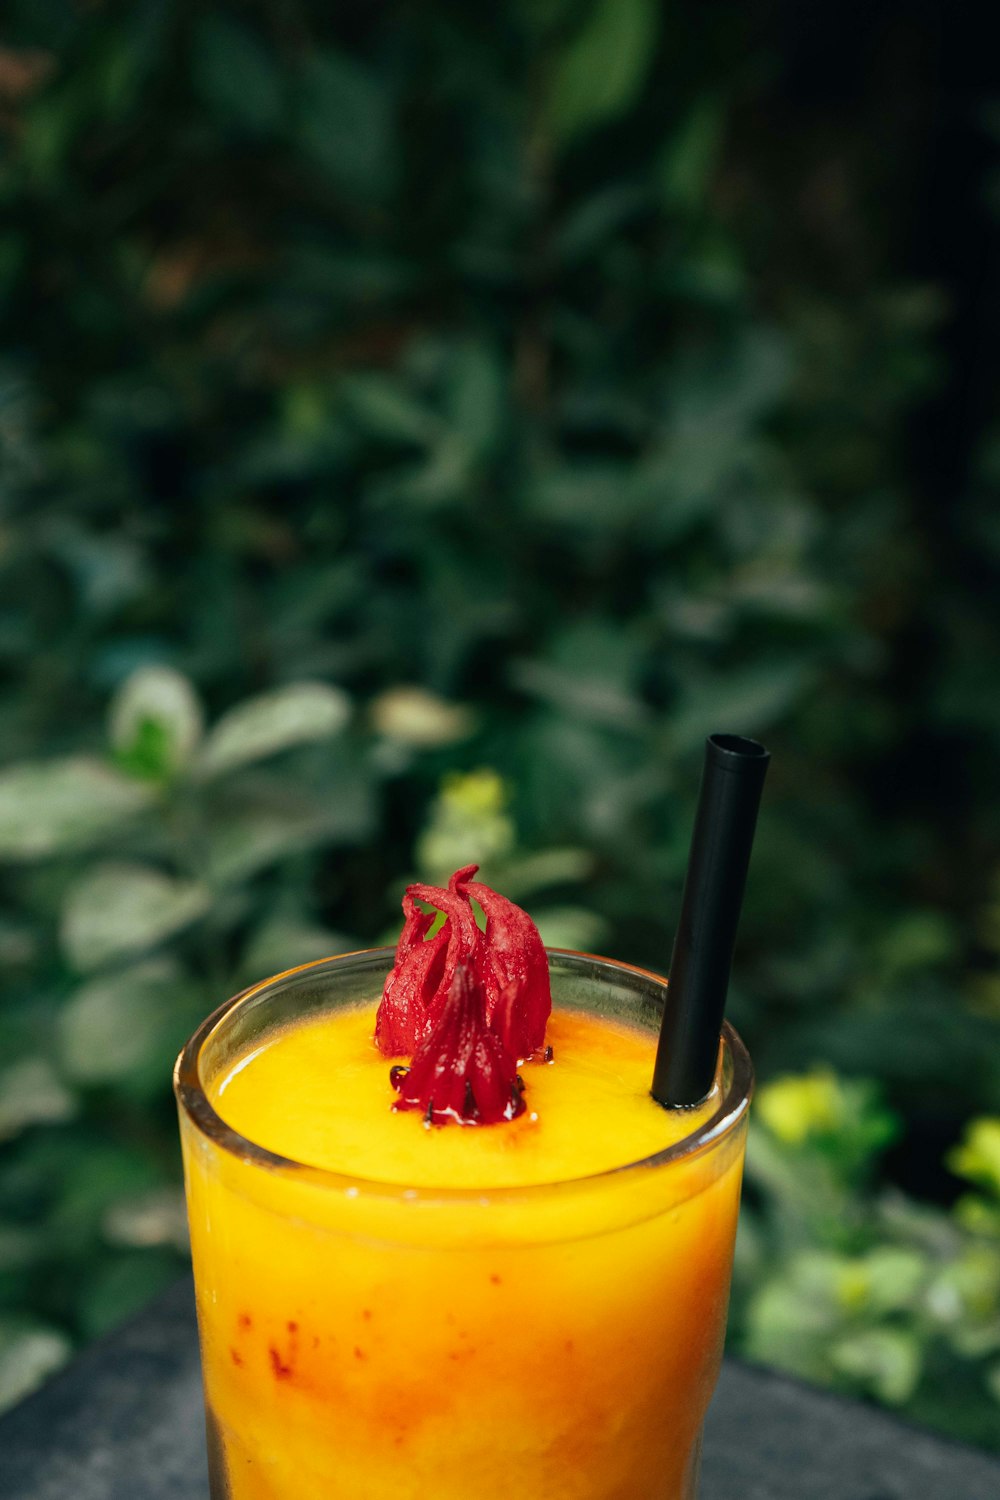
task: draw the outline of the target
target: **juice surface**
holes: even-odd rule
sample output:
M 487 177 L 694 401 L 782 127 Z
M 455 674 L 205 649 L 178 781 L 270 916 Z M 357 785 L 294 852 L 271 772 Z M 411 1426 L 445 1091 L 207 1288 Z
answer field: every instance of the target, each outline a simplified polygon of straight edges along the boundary
M 375 1006 L 363 1006 L 324 1016 L 291 1028 L 238 1063 L 208 1091 L 219 1114 L 246 1138 L 292 1160 L 366 1179 L 422 1187 L 484 1187 L 521 1186 L 583 1177 L 650 1156 L 692 1132 L 717 1107 L 715 1092 L 696 1110 L 665 1112 L 649 1095 L 656 1039 L 648 1032 L 574 1011 L 555 1011 L 550 1018 L 545 1039 L 553 1048 L 553 1062 L 525 1062 L 526 1110 L 516 1120 L 491 1126 L 425 1126 L 419 1112 L 393 1112 L 388 1062 L 373 1045 Z
M 697 1113 L 665 1113 L 647 1096 L 655 1041 L 648 1033 L 557 1007 L 547 1033 L 555 1061 L 525 1064 L 526 1113 L 503 1125 L 426 1127 L 418 1112 L 393 1113 L 388 1061 L 372 1045 L 374 1004 L 292 1024 L 205 1084 L 218 1113 L 246 1138 L 299 1162 L 347 1174 L 360 1184 L 315 1183 L 296 1171 L 275 1173 L 220 1149 L 181 1114 L 215 1500 L 468 1500 L 469 1494 L 516 1494 L 520 1500 L 693 1500 L 698 1436 L 720 1363 L 746 1125 L 693 1159 L 565 1184 L 653 1154 L 698 1126 Z M 435 1189 L 476 1188 L 457 1199 Z

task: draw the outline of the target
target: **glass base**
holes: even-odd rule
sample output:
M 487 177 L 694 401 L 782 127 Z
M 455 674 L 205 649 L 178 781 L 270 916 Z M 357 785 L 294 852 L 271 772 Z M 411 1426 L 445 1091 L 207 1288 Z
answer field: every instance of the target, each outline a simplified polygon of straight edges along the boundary
M 224 1445 L 221 1432 L 209 1405 L 206 1403 L 205 1414 L 210 1500 L 231 1500 L 232 1492 L 229 1484 Z
M 228 1472 L 222 1433 L 210 1407 L 206 1404 L 206 1429 L 207 1439 L 210 1500 L 234 1500 Z M 650 1492 L 649 1500 L 697 1500 L 701 1462 L 702 1436 L 700 1432 L 692 1450 L 681 1490 L 675 1493 Z M 593 1495 L 589 1500 L 606 1500 L 603 1496 Z M 535 1500 L 526 1494 L 524 1500 Z M 537 1500 L 548 1500 L 543 1496 Z M 607 1500 L 618 1500 L 615 1496 Z
M 702 1434 L 699 1433 L 690 1457 L 683 1495 L 683 1500 L 697 1500 L 701 1463 L 702 1441 Z

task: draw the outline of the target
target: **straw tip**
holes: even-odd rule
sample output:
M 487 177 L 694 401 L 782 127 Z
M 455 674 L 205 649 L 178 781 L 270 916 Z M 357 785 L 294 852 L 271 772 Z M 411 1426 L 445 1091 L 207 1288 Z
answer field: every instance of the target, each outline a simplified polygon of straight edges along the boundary
M 730 733 L 713 733 L 706 738 L 706 757 L 723 769 L 739 773 L 753 769 L 759 769 L 769 761 L 770 753 L 762 743 L 750 738 Z

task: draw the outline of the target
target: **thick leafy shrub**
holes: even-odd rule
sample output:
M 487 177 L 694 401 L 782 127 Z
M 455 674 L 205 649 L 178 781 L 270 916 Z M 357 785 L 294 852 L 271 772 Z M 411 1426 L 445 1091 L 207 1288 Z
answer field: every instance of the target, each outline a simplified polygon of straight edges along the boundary
M 988 1244 L 990 1206 L 945 1212 L 960 1183 L 941 1163 L 972 1118 L 1000 1114 L 996 977 L 996 617 L 995 445 L 984 439 L 955 504 L 933 505 L 911 458 L 927 401 L 950 377 L 936 338 L 947 300 L 896 264 L 902 199 L 922 143 L 901 129 L 886 83 L 920 84 L 891 49 L 849 96 L 796 97 L 775 12 L 607 0 L 329 7 L 155 0 L 87 6 L 9 2 L 0 57 L 0 292 L 8 326 L 0 368 L 0 891 L 0 1130 L 0 1305 L 7 1348 L 0 1383 L 10 1397 L 177 1272 L 183 1238 L 167 1071 L 191 1022 L 249 977 L 391 932 L 403 880 L 481 856 L 488 876 L 538 913 L 546 936 L 664 967 L 683 874 L 703 734 L 720 726 L 765 737 L 774 753 L 731 1005 L 766 1080 L 793 1073 L 830 1128 L 787 1137 L 795 1094 L 765 1093 L 733 1332 L 748 1350 L 985 1437 L 995 1410 L 995 1358 L 929 1288 Z M 827 1319 L 793 1337 L 794 1297 Z M 841 1276 L 878 1286 L 842 1306 Z M 969 1402 L 934 1397 L 961 1370 Z M 885 1116 L 859 1080 L 878 1076 Z

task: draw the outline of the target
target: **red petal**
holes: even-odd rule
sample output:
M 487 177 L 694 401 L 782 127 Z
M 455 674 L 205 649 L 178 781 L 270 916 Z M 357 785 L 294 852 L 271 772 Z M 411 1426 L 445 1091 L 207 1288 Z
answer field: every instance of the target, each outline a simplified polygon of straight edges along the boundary
M 513 1118 L 523 1110 L 523 1089 L 518 1078 L 516 1062 L 486 1023 L 483 991 L 470 964 L 458 965 L 449 994 L 428 1036 L 414 1054 L 410 1070 L 396 1074 L 394 1080 L 400 1096 L 394 1107 L 400 1110 L 420 1109 L 428 1123 L 442 1124 L 450 1120 L 466 1123 L 490 1124 Z
M 413 1068 L 393 1073 L 402 1093 L 400 1108 L 431 1107 L 431 1119 L 498 1120 L 520 1111 L 516 1063 L 542 1047 L 551 1003 L 547 958 L 537 928 L 526 912 L 487 886 L 472 879 L 478 867 L 473 864 L 455 872 L 446 889 L 420 884 L 410 885 L 404 898 L 405 921 L 392 972 L 386 981 L 376 1023 L 376 1042 L 385 1056 L 413 1055 Z M 446 916 L 445 924 L 433 939 L 426 936 L 435 919 L 417 908 L 416 900 L 430 903 Z M 486 916 L 485 934 L 477 926 L 471 904 L 474 896 Z M 473 995 L 458 1004 L 458 991 Z
M 546 1024 L 551 1010 L 551 993 L 547 958 L 537 927 L 525 911 L 486 885 L 468 878 L 466 871 L 458 871 L 450 883 L 463 894 L 475 897 L 487 918 L 485 938 L 476 956 L 481 964 L 481 976 L 485 991 L 487 1020 L 492 1027 L 501 997 L 511 984 L 517 983 L 516 1003 L 507 1002 L 509 1014 L 504 1021 L 505 1042 L 515 1057 L 524 1058 L 543 1044 Z
M 425 1034 L 428 1009 L 439 988 L 449 940 L 448 923 L 429 941 L 425 936 L 435 919 L 434 915 L 419 910 L 408 890 L 402 899 L 406 919 L 397 947 L 395 964 L 386 981 L 376 1020 L 376 1042 L 384 1056 L 402 1056 L 411 1054 L 419 1038 Z
M 403 899 L 405 922 L 398 944 L 394 968 L 386 980 L 376 1020 L 375 1039 L 384 1056 L 411 1055 L 427 1034 L 448 995 L 457 964 L 471 961 L 482 939 L 468 898 L 451 888 L 445 889 L 417 883 L 408 887 Z M 425 938 L 436 917 L 418 909 L 414 898 L 427 902 L 449 918 L 434 939 Z M 473 864 L 456 873 L 462 876 L 474 875 L 478 867 Z
M 514 980 L 502 990 L 493 1011 L 490 1028 L 497 1036 L 505 1048 L 513 1057 L 521 1056 L 517 1049 L 518 1025 L 517 1014 L 522 986 L 521 982 Z

